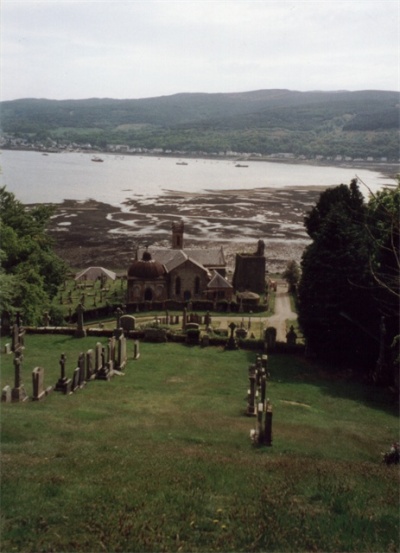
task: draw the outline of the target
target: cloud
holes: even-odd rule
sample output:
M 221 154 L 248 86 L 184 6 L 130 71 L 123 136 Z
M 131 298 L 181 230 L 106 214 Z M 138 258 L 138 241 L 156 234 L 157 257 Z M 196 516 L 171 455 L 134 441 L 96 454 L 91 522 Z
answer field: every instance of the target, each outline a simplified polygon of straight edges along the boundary
M 127 0 L 123 1 L 77 0 L 2 0 L 2 98 L 34 96 L 59 98 L 99 96 L 120 97 L 146 97 L 185 91 L 223 92 L 267 88 L 316 89 L 358 89 L 363 88 L 398 89 L 399 77 L 398 73 L 400 20 L 397 0 L 278 1 L 270 0 Z

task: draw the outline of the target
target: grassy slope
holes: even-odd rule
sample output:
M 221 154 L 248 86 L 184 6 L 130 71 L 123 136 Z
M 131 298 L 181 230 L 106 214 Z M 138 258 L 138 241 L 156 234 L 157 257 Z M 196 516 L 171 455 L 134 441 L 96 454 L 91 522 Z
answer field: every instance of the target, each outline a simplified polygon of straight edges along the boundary
M 271 356 L 269 362 L 271 377 L 267 392 L 274 408 L 274 445 L 268 449 L 253 449 L 248 436 L 255 420 L 244 417 L 248 364 L 254 361 L 254 353 L 194 348 L 170 344 L 142 344 L 140 361 L 129 361 L 125 376 L 107 382 L 91 382 L 77 394 L 67 397 L 54 393 L 40 403 L 2 404 L 2 551 L 8 551 L 251 551 L 398 551 L 398 469 L 380 464 L 380 452 L 398 436 L 396 409 L 389 407 L 374 389 L 333 379 L 313 365 L 295 357 Z M 67 354 L 67 372 L 71 375 L 78 353 L 94 346 L 94 338 L 43 337 L 28 336 L 23 369 L 26 390 L 31 393 L 30 371 L 37 365 L 45 366 L 45 385 L 53 384 L 59 376 L 59 354 Z M 2 355 L 2 385 L 13 385 L 12 356 Z

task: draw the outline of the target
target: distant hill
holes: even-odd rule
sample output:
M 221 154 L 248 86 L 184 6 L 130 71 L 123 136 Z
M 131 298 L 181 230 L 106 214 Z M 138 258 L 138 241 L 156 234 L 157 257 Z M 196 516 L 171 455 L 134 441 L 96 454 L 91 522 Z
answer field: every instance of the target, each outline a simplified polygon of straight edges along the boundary
M 89 142 L 102 148 L 114 144 L 125 144 L 131 147 L 158 148 L 189 151 L 218 151 L 257 152 L 263 154 L 287 152 L 297 155 L 349 155 L 355 157 L 378 156 L 398 159 L 399 97 L 398 92 L 384 91 L 372 91 L 302 92 L 276 89 L 237 93 L 204 94 L 200 93 L 185 93 L 152 98 L 119 100 L 94 98 L 81 100 L 22 99 L 0 103 L 2 133 L 35 141 L 68 141 L 80 144 Z

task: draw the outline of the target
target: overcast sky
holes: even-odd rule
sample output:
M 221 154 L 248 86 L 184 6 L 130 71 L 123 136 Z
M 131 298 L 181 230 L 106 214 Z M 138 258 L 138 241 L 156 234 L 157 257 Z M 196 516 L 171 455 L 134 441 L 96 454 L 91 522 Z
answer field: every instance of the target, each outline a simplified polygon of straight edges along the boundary
M 278 0 L 1 0 L 1 100 L 31 97 L 59 99 L 96 97 L 137 98 L 167 95 L 182 92 L 237 92 L 261 89 L 284 88 L 295 90 L 399 90 L 400 0 Z

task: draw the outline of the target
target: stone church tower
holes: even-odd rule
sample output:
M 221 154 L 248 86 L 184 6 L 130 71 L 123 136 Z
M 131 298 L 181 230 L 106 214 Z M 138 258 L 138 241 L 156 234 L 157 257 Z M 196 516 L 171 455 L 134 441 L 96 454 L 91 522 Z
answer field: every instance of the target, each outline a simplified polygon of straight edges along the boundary
M 183 249 L 183 243 L 184 225 L 183 221 L 179 221 L 181 222 L 176 222 L 172 223 L 172 249 L 176 249 L 181 250 Z

